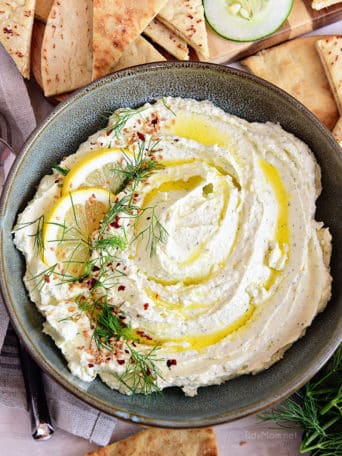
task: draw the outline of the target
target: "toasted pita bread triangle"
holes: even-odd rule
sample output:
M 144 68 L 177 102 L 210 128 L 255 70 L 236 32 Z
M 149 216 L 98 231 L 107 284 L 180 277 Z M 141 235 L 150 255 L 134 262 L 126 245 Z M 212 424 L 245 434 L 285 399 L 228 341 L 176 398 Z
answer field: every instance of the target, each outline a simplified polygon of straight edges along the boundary
M 326 125 L 328 129 L 332 130 L 339 116 L 336 104 L 332 94 L 319 57 L 315 48 L 315 41 L 321 37 L 314 37 L 299 38 L 260 52 L 253 56 L 246 58 L 242 62 L 250 71 L 258 76 L 263 78 L 276 85 L 289 93 L 301 102 L 310 110 Z
M 121 69 L 127 68 L 131 66 L 136 65 L 153 62 L 162 61 L 166 61 L 165 57 L 160 54 L 147 40 L 140 36 L 124 51 L 124 52 L 115 66 L 110 71 L 117 71 Z
M 188 50 L 187 43 L 175 33 L 155 18 L 151 22 L 145 29 L 143 33 L 153 41 L 159 45 L 176 58 L 180 60 L 189 60 L 189 54 Z
M 203 7 L 201 0 L 169 0 L 162 10 L 158 13 L 158 19 L 182 38 L 192 47 L 194 48 L 199 58 L 204 60 L 209 58 L 208 42 Z
M 333 130 L 333 135 L 338 143 L 342 148 L 342 117 L 340 117 L 338 121 Z
M 316 41 L 316 48 L 320 57 L 327 77 L 341 116 L 342 116 L 342 36 L 332 36 Z
M 70 91 L 89 83 L 91 80 L 92 62 L 91 48 L 92 26 L 92 0 L 79 0 L 76 2 L 72 0 L 55 0 L 51 9 L 45 29 L 42 46 L 41 63 L 42 82 L 45 96 L 50 96 Z
M 312 8 L 316 10 L 319 10 L 341 2 L 341 0 L 313 0 L 312 3 Z
M 35 0 L 30 0 L 18 1 L 20 0 L 4 1 L 0 0 L 0 42 L 11 56 L 21 73 L 25 78 L 29 79 L 30 75 L 30 49 L 34 14 Z
M 151 428 L 134 435 L 124 440 L 119 441 L 86 455 L 90 456 L 173 456 L 177 455 L 182 456 L 218 456 L 218 449 L 215 434 L 212 428 L 182 430 L 178 430 Z
M 165 4 L 167 0 L 93 0 L 93 79 L 96 79 L 109 73 L 118 61 L 123 53 L 137 38 Z
M 45 23 L 46 23 L 52 6 L 54 0 L 36 0 L 35 15 L 36 18 Z

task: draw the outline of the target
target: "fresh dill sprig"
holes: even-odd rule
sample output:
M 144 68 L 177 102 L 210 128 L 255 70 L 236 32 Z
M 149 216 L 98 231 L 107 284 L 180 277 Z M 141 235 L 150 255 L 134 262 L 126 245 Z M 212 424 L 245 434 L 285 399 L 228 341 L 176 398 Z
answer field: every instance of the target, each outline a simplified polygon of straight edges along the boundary
M 104 238 L 102 238 L 95 240 L 92 244 L 92 249 L 98 249 L 108 251 L 109 248 L 116 248 L 122 251 L 126 249 L 127 247 L 127 239 L 121 236 L 117 235 L 111 235 Z
M 147 144 L 145 140 L 138 142 L 138 152 L 134 151 L 132 157 L 123 152 L 125 161 L 124 166 L 115 168 L 114 167 L 113 172 L 118 173 L 124 176 L 124 180 L 120 189 L 121 190 L 130 185 L 131 196 L 133 197 L 136 189 L 142 180 L 150 176 L 153 171 L 164 167 L 154 159 L 152 155 L 155 152 L 160 140 L 153 142 L 150 138 Z
M 156 380 L 161 377 L 161 373 L 156 363 L 161 360 L 155 354 L 160 347 L 156 345 L 146 352 L 139 351 L 134 347 L 135 342 L 139 342 L 139 337 L 136 332 L 126 320 L 126 316 L 121 310 L 119 306 L 110 305 L 107 301 L 106 296 L 96 299 L 91 297 L 87 299 L 82 295 L 74 299 L 80 311 L 86 312 L 91 322 L 95 324 L 95 328 L 92 336 L 98 350 L 113 350 L 116 341 L 120 341 L 124 343 L 125 352 L 129 355 L 125 360 L 126 366 L 125 371 L 121 374 L 116 374 L 116 378 L 129 389 L 132 393 L 142 393 L 146 395 L 151 393 L 160 391 Z
M 139 114 L 147 109 L 148 108 L 143 106 L 137 109 L 127 108 L 123 108 L 116 111 L 115 110 L 114 117 L 114 121 L 110 128 L 107 130 L 107 134 L 113 134 L 115 138 L 119 139 L 118 138 L 129 119 L 138 114 Z
M 96 319 L 96 327 L 93 333 L 93 338 L 98 348 L 104 348 L 110 350 L 114 349 L 111 341 L 112 337 L 119 341 L 122 337 L 125 340 L 137 340 L 134 332 L 129 324 L 124 322 L 125 316 L 118 307 L 111 306 L 104 300 L 102 300 L 102 307 Z
M 28 222 L 19 223 L 14 226 L 13 231 L 16 232 L 34 225 L 36 225 L 35 232 L 32 234 L 28 236 L 33 237 L 34 237 L 34 246 L 41 255 L 44 250 L 43 233 L 44 223 L 45 225 L 44 216 L 43 214 L 36 219 L 32 221 Z
M 163 104 L 165 108 L 169 111 L 176 117 L 176 114 L 167 103 L 165 98 L 164 97 L 161 99 Z
M 58 173 L 65 177 L 68 173 L 69 173 L 70 169 L 61 167 L 60 165 L 56 164 L 54 165 L 53 165 L 52 169 L 56 170 Z
M 55 271 L 58 265 L 57 266 L 57 263 L 49 267 L 32 277 L 28 279 L 28 281 L 32 281 L 34 282 L 34 286 L 32 290 L 39 289 L 37 290 L 41 291 L 45 284 L 49 282 L 50 280 L 50 276 L 55 273 Z
M 162 377 L 161 373 L 156 363 L 162 359 L 157 357 L 157 352 L 161 347 L 155 346 L 146 353 L 143 353 L 136 350 L 131 344 L 127 343 L 126 346 L 130 354 L 130 362 L 127 363 L 125 371 L 120 375 L 116 373 L 116 378 L 129 389 L 132 394 L 139 393 L 146 395 L 152 394 L 153 392 L 162 393 L 157 383 L 157 379 Z
M 342 381 L 342 343 L 331 359 L 314 378 L 309 381 L 305 387 L 272 411 L 263 414 L 259 417 L 265 421 L 276 421 L 279 426 L 289 428 L 303 428 L 304 431 L 300 448 L 300 453 L 304 453 L 311 452 L 311 456 L 342 456 Z
M 140 238 L 143 239 L 145 234 L 148 236 L 146 245 L 150 252 L 150 258 L 156 253 L 156 247 L 159 242 L 163 243 L 167 240 L 168 233 L 164 226 L 161 223 L 158 217 L 155 213 L 156 206 L 144 209 L 147 210 L 151 210 L 151 214 L 149 217 L 149 223 L 145 229 L 144 229 L 135 236 L 134 241 Z

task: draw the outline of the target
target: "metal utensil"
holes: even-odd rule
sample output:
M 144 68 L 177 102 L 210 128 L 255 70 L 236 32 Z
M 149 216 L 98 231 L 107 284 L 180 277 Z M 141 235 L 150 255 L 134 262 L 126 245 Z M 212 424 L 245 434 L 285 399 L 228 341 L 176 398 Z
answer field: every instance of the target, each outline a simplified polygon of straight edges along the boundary
M 41 372 L 38 366 L 27 353 L 20 340 L 18 338 L 18 344 L 24 381 L 26 390 L 27 400 L 31 418 L 32 437 L 37 440 L 46 440 L 50 438 L 54 432 L 48 408 L 47 401 L 44 390 Z M 12 139 L 10 126 L 5 116 L 0 111 L 0 195 L 5 181 L 5 162 L 9 157 L 11 153 L 17 155 L 11 146 Z

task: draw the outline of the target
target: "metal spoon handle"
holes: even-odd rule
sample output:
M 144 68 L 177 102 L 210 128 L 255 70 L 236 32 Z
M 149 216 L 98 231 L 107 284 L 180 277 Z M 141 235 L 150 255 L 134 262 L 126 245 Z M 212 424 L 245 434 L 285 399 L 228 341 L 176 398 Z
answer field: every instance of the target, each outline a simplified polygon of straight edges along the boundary
M 46 440 L 50 438 L 54 432 L 54 431 L 49 412 L 42 379 L 41 370 L 28 354 L 20 341 L 18 340 L 21 363 L 25 385 L 28 405 L 31 417 L 32 437 L 37 440 Z

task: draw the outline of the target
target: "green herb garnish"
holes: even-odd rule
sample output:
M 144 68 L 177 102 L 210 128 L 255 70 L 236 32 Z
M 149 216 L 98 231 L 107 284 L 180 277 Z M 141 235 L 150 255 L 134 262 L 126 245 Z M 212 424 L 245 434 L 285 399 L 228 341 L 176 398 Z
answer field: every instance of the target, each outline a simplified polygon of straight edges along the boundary
M 57 171 L 57 172 L 65 177 L 69 172 L 70 170 L 68 168 L 64 168 L 57 164 L 56 164 L 51 168 L 53 169 Z
M 122 342 L 124 350 L 127 356 L 122 361 L 125 365 L 125 371 L 120 375 L 116 374 L 116 378 L 129 389 L 132 393 L 142 393 L 146 395 L 155 392 L 160 392 L 157 381 L 161 374 L 156 364 L 160 359 L 156 357 L 156 353 L 159 348 L 157 345 L 148 350 L 147 352 L 139 351 L 135 348 L 135 343 L 140 341 L 140 337 L 127 321 L 125 315 L 118 306 L 109 305 L 105 296 L 95 299 L 91 297 L 87 299 L 83 296 L 79 296 L 75 301 L 81 311 L 86 312 L 91 322 L 95 324 L 95 328 L 92 336 L 98 350 L 114 350 L 116 342 Z
M 34 237 L 34 248 L 40 253 L 38 254 L 42 254 L 44 249 L 43 237 L 44 219 L 44 215 L 41 215 L 41 216 L 34 220 L 29 222 L 18 223 L 13 229 L 14 232 L 17 231 L 27 228 L 31 226 L 36 225 L 35 229 L 36 229 L 34 233 L 30 235 L 30 237 Z
M 115 138 L 119 139 L 118 138 L 129 119 L 138 114 L 139 114 L 147 109 L 148 108 L 143 106 L 137 109 L 125 108 L 120 109 L 116 111 L 113 115 L 114 117 L 114 121 L 110 128 L 107 130 L 107 134 L 113 134 Z
M 304 453 L 311 452 L 311 456 L 342 456 L 342 345 L 340 345 L 332 358 L 313 379 L 308 382 L 306 386 L 271 412 L 262 414 L 260 418 L 265 421 L 276 421 L 280 427 L 295 428 L 304 428 L 304 431 L 300 448 L 300 453 Z
M 147 241 L 147 246 L 150 252 L 150 258 L 156 253 L 156 247 L 159 242 L 165 243 L 168 235 L 167 231 L 164 227 L 155 213 L 155 207 L 150 207 L 145 210 L 151 210 L 151 214 L 149 217 L 149 223 L 147 227 L 143 230 L 137 234 L 134 240 L 141 238 L 143 239 L 145 234 L 148 236 Z
M 163 104 L 165 108 L 169 111 L 176 117 L 176 114 L 167 103 L 164 97 L 161 99 Z
M 146 353 L 141 353 L 134 349 L 131 345 L 127 344 L 126 346 L 130 353 L 130 361 L 127 365 L 124 373 L 120 375 L 116 375 L 116 378 L 128 388 L 133 394 L 138 392 L 147 395 L 148 395 L 154 392 L 162 393 L 156 382 L 157 378 L 161 378 L 161 373 L 156 364 L 156 361 L 161 361 L 157 356 L 157 352 L 161 347 L 155 346 Z

